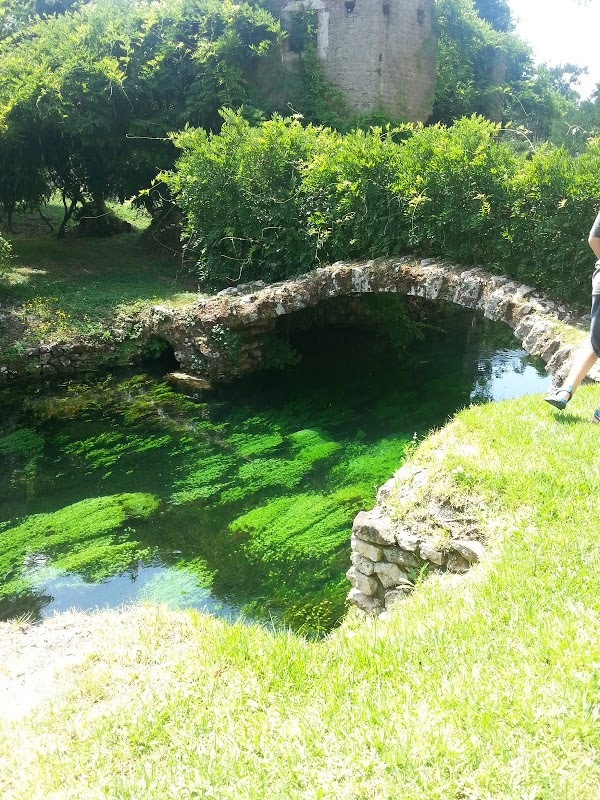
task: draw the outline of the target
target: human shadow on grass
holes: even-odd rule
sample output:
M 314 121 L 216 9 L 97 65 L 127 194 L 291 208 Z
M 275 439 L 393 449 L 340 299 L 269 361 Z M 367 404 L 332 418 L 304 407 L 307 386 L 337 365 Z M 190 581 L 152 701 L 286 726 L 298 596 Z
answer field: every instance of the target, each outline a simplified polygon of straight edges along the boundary
M 555 414 L 553 415 L 556 422 L 563 425 L 570 425 L 578 423 L 585 422 L 586 420 L 585 418 L 569 413 L 562 412 L 559 414 Z

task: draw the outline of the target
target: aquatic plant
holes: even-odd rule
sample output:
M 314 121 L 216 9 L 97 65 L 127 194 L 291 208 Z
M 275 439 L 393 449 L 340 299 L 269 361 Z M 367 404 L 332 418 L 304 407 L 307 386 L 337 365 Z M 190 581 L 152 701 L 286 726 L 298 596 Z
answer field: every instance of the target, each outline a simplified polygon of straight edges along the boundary
M 337 452 L 342 445 L 335 441 L 322 431 L 313 429 L 303 429 L 295 432 L 289 435 L 288 440 L 291 444 L 297 458 L 310 463 L 327 458 Z
M 28 575 L 28 565 L 50 564 L 57 571 L 76 571 L 89 580 L 100 580 L 125 568 L 136 554 L 138 542 L 131 538 L 119 541 L 118 532 L 127 519 L 145 519 L 151 516 L 159 506 L 159 500 L 151 494 L 138 493 L 117 495 L 86 499 L 51 513 L 34 515 L 19 525 L 0 531 L 0 597 L 17 594 L 32 586 Z
M 217 495 L 230 484 L 229 476 L 236 462 L 235 456 L 228 454 L 216 454 L 194 461 L 193 468 L 184 478 L 175 482 L 174 487 L 176 491 L 172 494 L 170 499 L 172 503 L 181 504 L 200 499 L 208 499 Z
M 105 432 L 91 438 L 64 445 L 64 451 L 71 456 L 82 458 L 90 469 L 106 468 L 112 466 L 124 456 L 134 453 L 138 454 L 163 447 L 169 443 L 171 437 L 167 435 L 161 436 L 140 436 L 133 434 L 128 435 L 116 432 Z
M 230 502 L 242 499 L 258 492 L 264 489 L 281 488 L 291 489 L 297 486 L 311 469 L 311 464 L 298 460 L 275 458 L 256 459 L 244 464 L 238 469 L 235 486 L 222 493 L 222 502 Z
M 42 456 L 44 447 L 44 438 L 37 432 L 28 428 L 20 428 L 0 436 L 0 460 L 6 461 L 6 468 L 10 475 L 10 482 L 13 486 L 21 480 L 31 481 L 35 476 L 38 462 Z
M 348 509 L 341 508 L 324 495 L 313 492 L 277 498 L 236 518 L 229 526 L 231 531 L 242 531 L 249 535 L 245 549 L 255 557 L 265 561 L 298 563 L 298 559 L 307 558 L 316 560 L 335 552 L 339 546 L 348 542 L 348 530 L 344 528 L 348 518 Z M 337 535 L 331 536 L 335 530 Z

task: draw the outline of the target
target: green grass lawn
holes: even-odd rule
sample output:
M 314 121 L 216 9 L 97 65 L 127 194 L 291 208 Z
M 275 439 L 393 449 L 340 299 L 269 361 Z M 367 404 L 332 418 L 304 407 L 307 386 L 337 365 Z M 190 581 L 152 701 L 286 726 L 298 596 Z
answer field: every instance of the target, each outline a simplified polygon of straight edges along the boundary
M 14 257 L 0 271 L 0 352 L 5 355 L 41 341 L 67 338 L 80 334 L 99 334 L 117 317 L 155 302 L 166 302 L 179 305 L 188 303 L 196 297 L 196 283 L 179 261 L 164 253 L 150 253 L 140 246 L 140 235 L 149 220 L 125 208 L 117 207 L 120 216 L 128 216 L 133 226 L 132 233 L 106 238 L 53 238 L 45 224 L 31 213 L 15 215 L 15 234 L 0 231 L 11 241 Z M 55 221 L 61 210 L 56 202 L 43 211 Z
M 65 687 L 59 697 L 18 723 L 2 722 L 0 729 L 0 795 L 9 798 L 96 798 L 290 800 L 597 800 L 600 794 L 600 498 L 598 492 L 600 429 L 589 422 L 600 392 L 596 387 L 583 387 L 562 415 L 534 397 L 469 408 L 418 447 L 412 461 L 435 467 L 444 492 L 449 487 L 486 511 L 488 546 L 487 559 L 462 578 L 430 577 L 385 617 L 374 621 L 352 612 L 341 627 L 320 643 L 251 626 L 231 625 L 205 616 L 150 606 L 106 618 L 105 634 L 83 666 L 65 675 Z

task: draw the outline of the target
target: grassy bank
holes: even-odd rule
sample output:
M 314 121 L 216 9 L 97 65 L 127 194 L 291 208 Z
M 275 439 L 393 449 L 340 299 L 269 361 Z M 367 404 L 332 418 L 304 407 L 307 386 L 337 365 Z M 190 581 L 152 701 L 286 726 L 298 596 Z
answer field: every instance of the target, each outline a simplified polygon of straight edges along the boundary
M 419 447 L 412 460 L 438 466 L 441 490 L 461 493 L 473 507 L 485 507 L 490 555 L 463 579 L 429 578 L 385 618 L 374 621 L 350 615 L 342 627 L 319 643 L 254 627 L 232 626 L 201 615 L 148 607 L 106 617 L 105 629 L 83 667 L 63 675 L 63 689 L 52 704 L 43 705 L 19 723 L 0 722 L 0 793 L 7 798 L 212 798 L 308 800 L 312 798 L 438 800 L 596 800 L 600 794 L 600 682 L 600 552 L 597 454 L 600 430 L 588 422 L 599 394 L 596 387 L 583 387 L 562 416 L 534 397 L 470 408 Z
M 47 226 L 33 213 L 16 214 L 14 221 L 15 234 L 0 231 L 11 243 L 14 257 L 0 269 L 0 352 L 4 359 L 42 341 L 67 339 L 82 335 L 99 335 L 117 319 L 152 303 L 163 302 L 180 305 L 191 301 L 196 295 L 196 283 L 176 260 L 163 253 L 150 253 L 140 246 L 140 236 L 149 219 L 118 206 L 118 215 L 128 217 L 133 227 L 132 232 L 109 238 L 78 238 L 71 236 L 61 240 L 53 238 Z M 56 224 L 62 212 L 57 202 L 44 208 L 44 214 Z

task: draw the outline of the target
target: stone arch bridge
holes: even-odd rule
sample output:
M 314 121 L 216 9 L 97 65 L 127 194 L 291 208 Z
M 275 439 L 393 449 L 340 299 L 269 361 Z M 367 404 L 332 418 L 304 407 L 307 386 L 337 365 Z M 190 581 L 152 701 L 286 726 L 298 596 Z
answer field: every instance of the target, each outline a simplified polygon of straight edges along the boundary
M 226 289 L 209 298 L 201 298 L 182 308 L 157 305 L 118 320 L 103 336 L 80 337 L 76 340 L 44 342 L 28 349 L 16 360 L 4 363 L 0 354 L 0 385 L 19 378 L 75 374 L 104 365 L 133 364 L 167 344 L 171 347 L 182 375 L 195 376 L 197 384 L 231 379 L 263 367 L 268 334 L 276 329 L 277 319 L 318 305 L 329 298 L 356 296 L 367 293 L 397 293 L 433 301 L 444 300 L 469 309 L 479 309 L 486 317 L 507 323 L 528 353 L 541 357 L 557 381 L 564 376 L 575 347 L 586 335 L 589 319 L 504 276 L 492 275 L 479 268 L 469 269 L 432 259 L 417 260 L 411 257 L 384 258 L 358 263 L 336 263 L 284 282 L 266 285 L 260 281 Z M 600 368 L 591 377 L 600 378 Z
M 145 334 L 166 340 L 171 346 L 182 370 L 211 380 L 225 380 L 262 367 L 264 336 L 274 329 L 278 318 L 315 306 L 325 299 L 369 293 L 396 293 L 432 300 L 448 301 L 464 308 L 480 310 L 487 318 L 507 323 L 527 352 L 542 358 L 551 374 L 560 379 L 567 368 L 575 347 L 585 334 L 588 323 L 586 319 L 566 307 L 548 299 L 533 289 L 501 276 L 490 274 L 479 268 L 468 269 L 431 259 L 418 260 L 404 257 L 373 260 L 361 263 L 337 263 L 288 281 L 267 285 L 257 282 L 223 290 L 213 298 L 196 300 L 192 308 L 178 311 L 162 306 L 153 306 L 148 317 Z
M 101 363 L 133 363 L 154 344 L 169 343 L 183 373 L 172 377 L 202 387 L 207 381 L 226 380 L 263 366 L 265 340 L 281 317 L 318 306 L 325 299 L 371 293 L 396 293 L 437 301 L 447 301 L 462 307 L 481 311 L 487 318 L 508 324 L 527 352 L 542 358 L 556 381 L 563 379 L 575 348 L 586 334 L 589 319 L 506 277 L 490 274 L 479 268 L 468 269 L 431 259 L 386 258 L 360 263 L 337 263 L 291 280 L 269 285 L 259 282 L 227 289 L 210 298 L 202 298 L 181 310 L 157 304 L 145 312 L 122 320 L 101 341 L 53 342 L 29 349 L 19 364 L 0 365 L 0 382 L 22 375 L 78 372 Z M 352 585 L 349 600 L 366 611 L 376 613 L 387 608 L 413 586 L 412 573 L 423 570 L 462 573 L 484 555 L 484 535 L 475 527 L 463 524 L 451 508 L 429 504 L 412 523 L 398 522 L 386 509 L 389 496 L 409 498 L 431 481 L 435 485 L 437 474 L 408 462 L 380 490 L 375 508 L 356 517 L 351 538 L 351 566 L 347 575 Z M 441 546 L 430 538 L 429 530 L 448 529 L 448 544 Z M 599 369 L 590 376 L 598 380 Z

